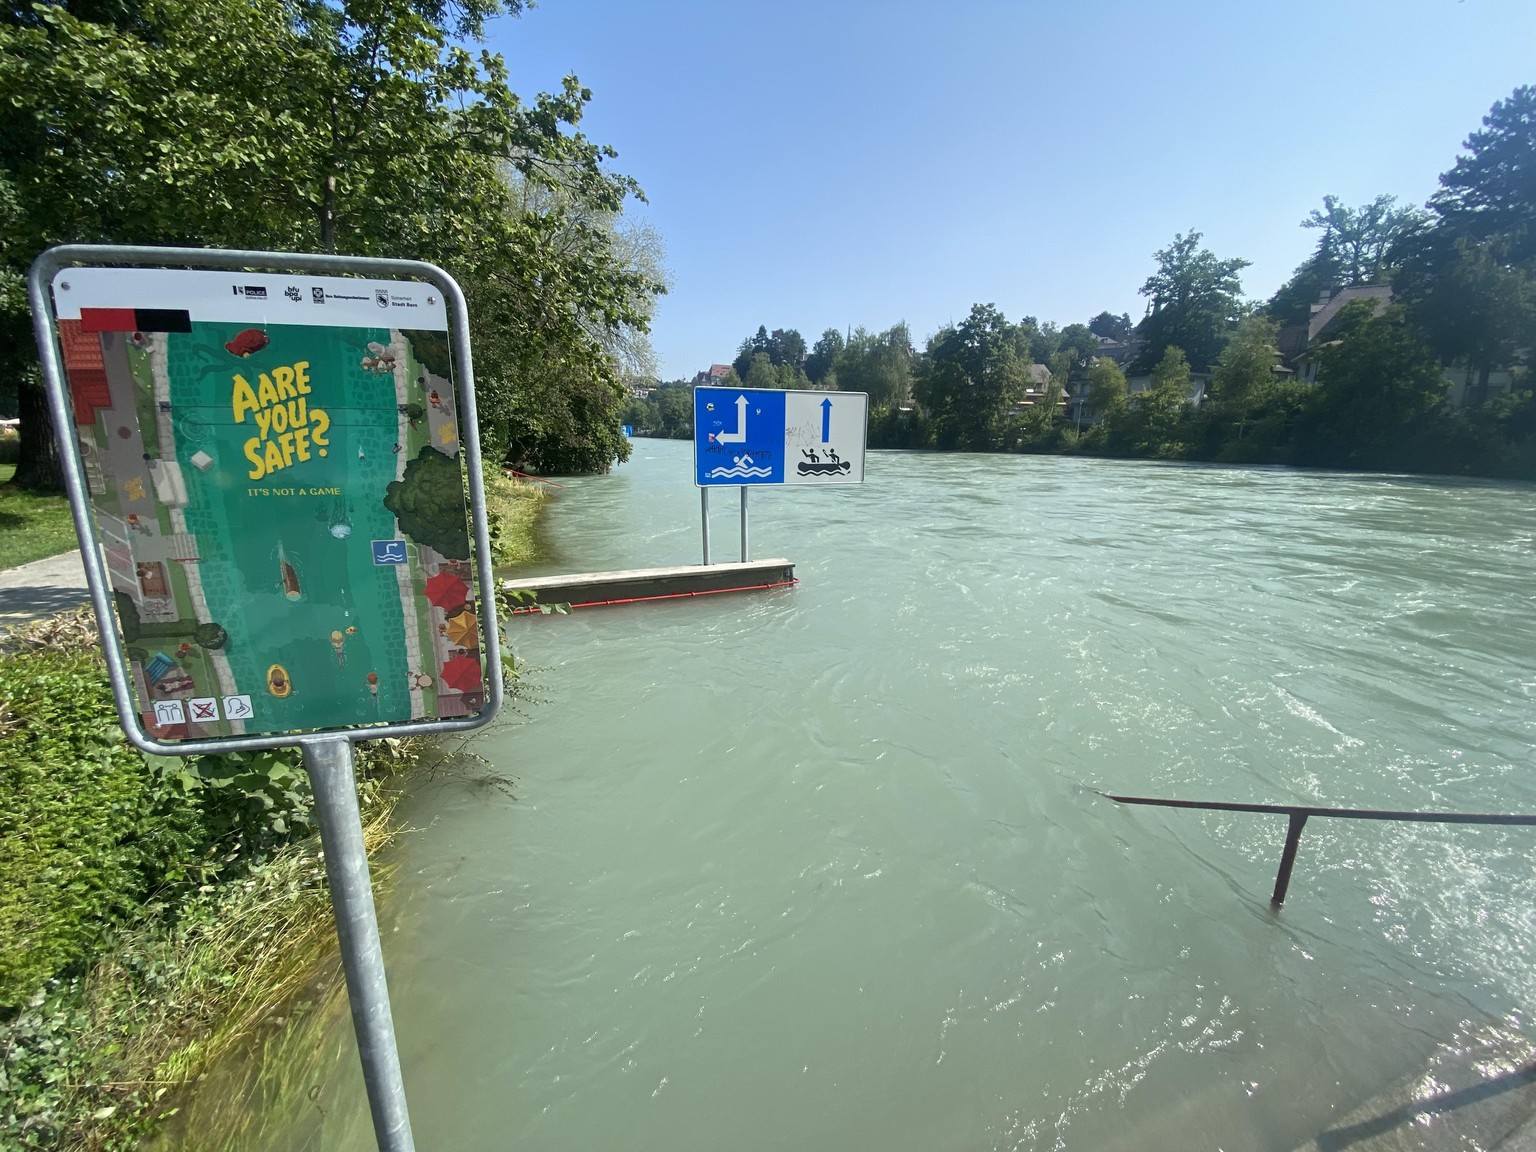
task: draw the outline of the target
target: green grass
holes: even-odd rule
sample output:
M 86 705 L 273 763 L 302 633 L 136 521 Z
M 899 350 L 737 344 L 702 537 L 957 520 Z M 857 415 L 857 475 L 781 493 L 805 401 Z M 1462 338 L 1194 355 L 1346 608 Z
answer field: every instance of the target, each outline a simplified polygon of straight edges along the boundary
M 14 465 L 0 465 L 0 571 L 73 550 L 78 544 L 67 500 L 62 494 L 41 495 L 17 489 L 8 483 L 15 471 Z
M 498 567 L 513 567 L 530 563 L 538 558 L 539 552 L 535 532 L 535 526 L 544 508 L 548 493 L 540 486 L 521 482 L 494 469 L 487 469 L 485 476 L 485 493 L 492 545 L 493 563 Z

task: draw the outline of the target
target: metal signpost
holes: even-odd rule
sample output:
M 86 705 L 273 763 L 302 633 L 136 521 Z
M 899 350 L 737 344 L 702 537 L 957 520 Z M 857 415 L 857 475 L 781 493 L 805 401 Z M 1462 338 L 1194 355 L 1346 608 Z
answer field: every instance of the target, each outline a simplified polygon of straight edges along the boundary
M 868 400 L 865 393 L 709 388 L 694 389 L 695 481 L 701 492 L 703 564 L 710 565 L 709 488 L 732 485 L 740 488 L 741 562 L 749 560 L 748 487 L 758 486 L 859 484 L 863 482 Z
M 31 267 L 29 294 L 65 479 L 116 702 L 127 738 L 149 753 L 182 756 L 298 745 L 312 783 L 349 997 L 378 1146 L 384 1152 L 413 1152 L 357 800 L 352 741 L 468 730 L 489 723 L 501 704 L 502 683 L 465 308 L 459 287 L 440 269 L 418 262 L 279 253 L 67 245 L 45 252 Z

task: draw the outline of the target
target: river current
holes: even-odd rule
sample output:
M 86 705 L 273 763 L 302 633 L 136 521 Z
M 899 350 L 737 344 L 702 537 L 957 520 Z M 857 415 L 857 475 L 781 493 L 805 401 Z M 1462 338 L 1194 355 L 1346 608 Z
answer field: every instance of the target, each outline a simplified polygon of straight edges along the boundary
M 513 620 L 509 633 L 529 699 L 470 746 L 490 767 L 424 783 L 409 801 L 384 941 L 417 1146 L 459 1152 L 562 1149 L 1290 1149 L 1475 1028 L 1525 1029 L 1536 976 L 1535 830 L 1311 820 L 1283 912 L 1268 907 L 1286 825 L 1283 817 L 1119 807 L 1091 789 L 1170 797 L 1415 809 L 1535 812 L 1536 488 L 1448 480 L 1008 456 L 871 453 L 862 488 L 752 492 L 752 550 L 796 562 L 798 588 Z M 637 440 L 633 460 L 608 476 L 565 481 L 545 521 L 551 572 L 697 562 L 700 512 L 688 443 Z M 321 1115 L 305 1104 L 288 1146 L 362 1151 L 373 1143 L 346 1020 Z M 736 492 L 715 492 L 715 559 L 736 558 Z M 473 780 L 489 769 L 512 778 L 510 791 Z

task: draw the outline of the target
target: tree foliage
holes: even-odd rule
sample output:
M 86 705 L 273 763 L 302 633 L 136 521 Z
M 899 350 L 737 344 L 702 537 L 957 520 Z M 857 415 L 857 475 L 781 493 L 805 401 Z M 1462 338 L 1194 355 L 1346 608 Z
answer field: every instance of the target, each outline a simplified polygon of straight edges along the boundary
M 1377 317 L 1369 301 L 1357 301 L 1345 306 L 1338 323 L 1339 338 L 1320 350 L 1319 391 L 1299 435 L 1298 454 L 1301 461 L 1339 466 L 1379 467 L 1381 459 L 1390 458 L 1392 443 L 1405 439 L 1414 422 L 1426 416 L 1443 400 L 1448 386 L 1439 358 L 1412 324 L 1405 309 L 1394 306 Z
M 1456 236 L 1468 236 L 1478 240 L 1501 239 L 1508 259 L 1518 264 L 1536 257 L 1536 134 L 1536 85 L 1517 88 L 1509 98 L 1495 103 L 1482 122 L 1483 128 L 1470 135 L 1464 144 L 1467 154 L 1458 158 L 1452 168 L 1440 177 L 1441 188 L 1429 202 L 1440 226 Z
M 648 397 L 631 399 L 624 420 L 634 427 L 637 435 L 677 439 L 692 439 L 694 432 L 692 386 L 686 381 L 679 380 L 662 384 L 652 389 Z
M 1394 196 L 1382 195 L 1355 209 L 1342 204 L 1337 196 L 1326 195 L 1321 209 L 1314 209 L 1300 226 L 1322 232 L 1313 253 L 1268 303 L 1268 313 L 1282 325 L 1305 324 L 1324 291 L 1383 281 L 1388 277 L 1399 258 L 1403 241 L 1423 227 L 1428 217 L 1420 208 L 1398 207 Z
M 1250 262 L 1240 258 L 1222 259 L 1199 245 L 1203 234 L 1195 231 L 1177 235 L 1171 244 L 1155 254 L 1159 269 L 1149 277 L 1139 291 L 1150 299 L 1149 312 L 1138 328 L 1145 343 L 1136 364 L 1144 370 L 1159 363 L 1170 346 L 1182 348 L 1192 368 L 1202 370 L 1214 362 L 1243 312 L 1239 274 Z
M 845 340 L 842 332 L 834 328 L 827 328 L 819 338 L 806 358 L 805 370 L 812 383 L 820 386 L 828 373 L 835 369 L 837 361 L 845 346 Z
M 1095 336 L 1122 342 L 1129 340 L 1134 332 L 1134 327 L 1127 312 L 1117 316 L 1105 311 L 1092 318 L 1087 326 Z
M 612 153 L 576 130 L 592 94 L 569 76 L 558 91 L 525 103 L 511 89 L 504 59 L 472 48 L 490 17 L 520 12 L 522 0 L 351 0 L 245 4 L 230 0 L 131 0 L 118 4 L 35 4 L 14 9 L 0 33 L 0 250 L 0 320 L 13 348 L 30 346 L 21 276 L 40 249 L 57 242 L 107 242 L 330 251 L 427 259 L 449 268 L 470 296 L 480 382 L 499 421 L 489 429 L 488 455 L 514 450 L 589 468 L 605 468 L 623 449 L 614 424 L 621 406 L 621 337 L 644 329 L 663 278 L 623 243 L 613 222 L 638 186 L 606 167 Z M 543 405 L 555 395 L 551 363 L 584 386 L 583 399 L 544 420 Z M 30 409 L 23 417 L 27 443 L 35 456 L 48 427 Z
M 915 381 L 914 394 L 930 415 L 938 447 L 989 450 L 999 447 L 1012 406 L 1021 402 L 1027 389 L 1031 331 L 1022 324 L 1011 324 L 994 304 L 975 304 L 964 322 L 940 329 L 928 342 L 924 370 Z

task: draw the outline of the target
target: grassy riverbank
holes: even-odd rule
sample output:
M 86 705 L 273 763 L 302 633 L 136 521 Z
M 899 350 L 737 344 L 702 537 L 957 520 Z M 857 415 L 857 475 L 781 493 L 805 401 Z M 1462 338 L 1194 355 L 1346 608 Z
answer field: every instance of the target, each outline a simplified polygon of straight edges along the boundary
M 67 500 L 62 494 L 43 495 L 25 491 L 9 484 L 15 470 L 14 464 L 0 464 L 0 571 L 72 550 L 78 544 Z
M 491 531 L 493 561 L 499 567 L 510 567 L 528 563 L 537 558 L 536 525 L 548 500 L 548 488 L 536 482 L 528 483 L 494 469 L 487 469 L 485 475 L 485 492 Z
M 136 1148 L 195 1097 L 194 1085 L 230 1053 L 253 1053 L 258 1073 L 290 1061 L 340 1004 L 334 934 L 322 860 L 309 823 L 310 795 L 297 750 L 187 759 L 146 757 L 129 746 L 119 731 L 91 616 L 82 610 L 0 636 L 0 1148 L 120 1151 Z M 390 816 L 405 775 L 444 758 L 431 741 L 378 741 L 358 747 L 362 799 L 370 855 L 396 834 Z M 542 491 L 495 480 L 493 510 L 501 555 L 530 559 Z M 198 1149 L 211 1148 L 206 1125 L 199 1125 Z

